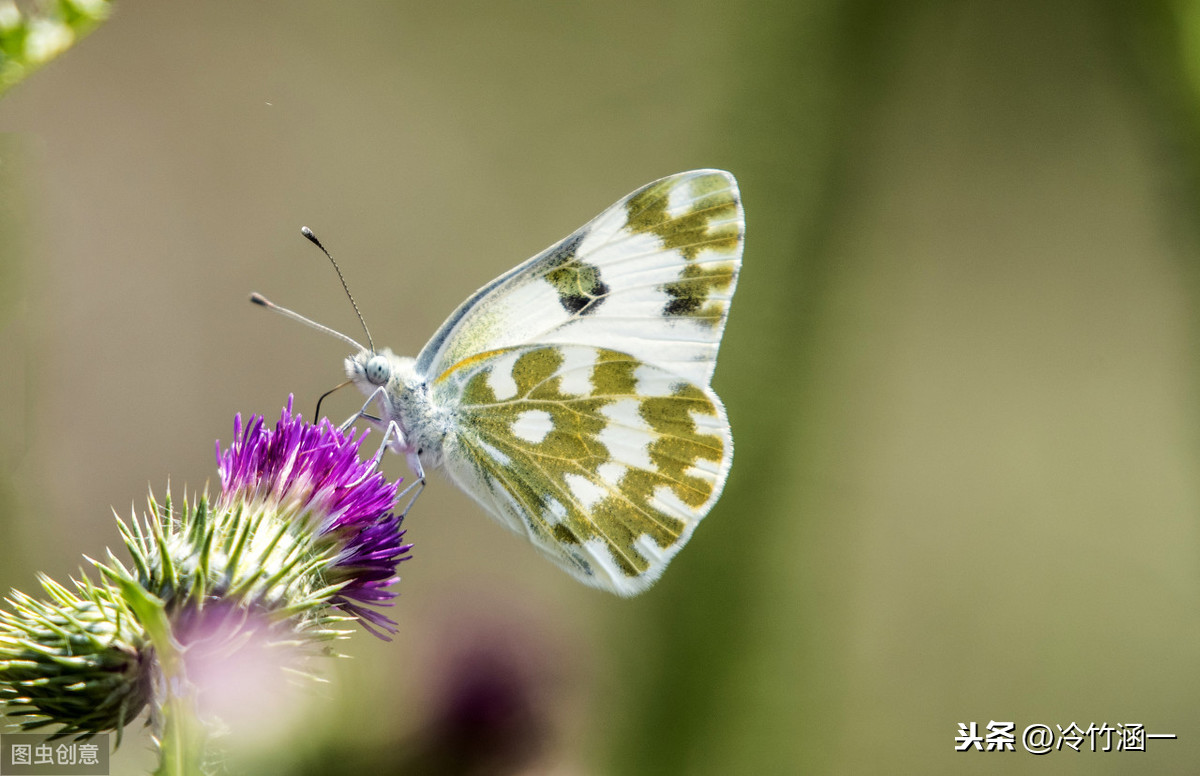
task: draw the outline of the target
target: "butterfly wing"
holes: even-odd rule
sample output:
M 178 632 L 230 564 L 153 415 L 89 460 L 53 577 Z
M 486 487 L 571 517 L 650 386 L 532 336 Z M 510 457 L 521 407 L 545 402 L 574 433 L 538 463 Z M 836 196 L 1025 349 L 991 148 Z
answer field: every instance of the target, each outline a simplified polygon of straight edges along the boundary
M 510 529 L 523 534 L 550 559 L 584 583 L 623 595 L 635 595 L 655 581 L 720 495 L 732 457 L 732 442 L 723 405 L 711 390 L 624 352 L 590 346 L 533 344 L 493 350 L 462 360 L 431 383 L 432 401 L 455 419 L 444 441 L 445 466 L 452 479 Z
M 466 300 L 446 321 L 417 358 L 416 370 L 430 379 L 474 354 L 530 343 L 580 344 L 619 350 L 645 363 L 658 365 L 702 387 L 709 384 L 740 266 L 744 228 L 743 212 L 735 178 L 722 170 L 694 170 L 658 180 L 628 195 L 572 235 L 493 281 Z

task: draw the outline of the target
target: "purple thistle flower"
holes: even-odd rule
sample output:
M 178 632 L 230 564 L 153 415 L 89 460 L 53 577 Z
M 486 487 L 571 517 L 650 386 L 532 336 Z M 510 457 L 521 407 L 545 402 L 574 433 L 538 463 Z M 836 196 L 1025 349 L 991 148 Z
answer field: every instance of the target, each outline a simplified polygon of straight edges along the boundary
M 364 628 L 382 638 L 388 637 L 378 629 L 395 633 L 396 623 L 371 607 L 390 606 L 397 593 L 386 589 L 398 580 L 396 564 L 410 558 L 411 544 L 403 543 L 402 517 L 392 513 L 399 483 L 389 483 L 378 469 L 376 460 L 361 461 L 358 454 L 363 437 L 343 433 L 324 418 L 315 426 L 292 414 L 291 396 L 273 430 L 266 428 L 263 417 L 255 414 L 244 428 L 240 414 L 235 417 L 233 441 L 224 453 L 218 441 L 216 449 L 222 488 L 216 509 L 270 510 L 281 519 L 291 521 L 298 529 L 310 531 L 316 546 L 331 553 L 332 560 L 323 571 L 325 583 L 342 586 L 329 602 L 359 619 Z

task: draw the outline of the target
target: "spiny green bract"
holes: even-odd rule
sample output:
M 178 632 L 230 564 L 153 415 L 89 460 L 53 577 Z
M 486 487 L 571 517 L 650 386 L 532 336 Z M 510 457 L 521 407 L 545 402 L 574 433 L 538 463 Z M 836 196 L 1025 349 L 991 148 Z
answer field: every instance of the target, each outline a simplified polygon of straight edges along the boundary
M 271 622 L 291 621 L 292 637 L 311 643 L 347 638 L 351 631 L 341 626 L 354 619 L 326 606 L 341 585 L 323 583 L 324 572 L 339 549 L 332 541 L 316 535 L 305 522 L 271 508 L 249 509 L 242 504 L 214 514 L 204 493 L 191 504 L 186 500 L 176 516 L 169 493 L 161 506 L 151 494 L 148 512 L 140 519 L 134 515 L 128 522 L 118 519 L 118 525 L 133 561 L 133 569 L 128 568 L 110 552 L 107 563 L 96 565 L 108 579 L 131 581 L 164 602 L 168 616 L 216 601 L 227 607 L 241 607 Z
M 50 600 L 41 602 L 15 590 L 6 601 L 9 610 L 0 610 L 0 698 L 9 717 L 22 718 L 21 726 L 28 731 L 50 725 L 62 725 L 55 737 L 75 736 L 86 737 L 111 729 L 118 732 L 144 708 L 151 696 L 148 665 L 151 653 L 141 627 L 114 590 L 76 580 L 74 593 L 43 575 L 40 581 Z

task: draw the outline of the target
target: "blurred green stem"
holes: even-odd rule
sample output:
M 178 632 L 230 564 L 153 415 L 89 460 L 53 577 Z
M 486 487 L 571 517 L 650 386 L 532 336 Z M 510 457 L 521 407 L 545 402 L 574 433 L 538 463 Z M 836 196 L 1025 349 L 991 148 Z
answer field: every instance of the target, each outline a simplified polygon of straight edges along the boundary
M 141 622 L 154 649 L 159 675 L 156 688 L 159 698 L 156 711 L 158 718 L 157 732 L 160 760 L 153 776 L 187 776 L 206 772 L 202 765 L 206 760 L 207 735 L 203 725 L 197 718 L 195 688 L 188 680 L 183 658 L 162 601 L 132 580 L 116 577 L 123 598 Z

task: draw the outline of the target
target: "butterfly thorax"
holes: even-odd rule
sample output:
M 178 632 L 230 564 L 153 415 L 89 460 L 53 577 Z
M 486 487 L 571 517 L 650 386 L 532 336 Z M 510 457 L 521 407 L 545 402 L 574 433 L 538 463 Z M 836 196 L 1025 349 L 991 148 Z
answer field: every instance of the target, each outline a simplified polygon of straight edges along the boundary
M 375 353 L 365 349 L 345 360 L 346 374 L 369 398 L 374 397 L 373 408 L 382 411 L 380 415 L 384 428 L 389 420 L 397 422 L 404 436 L 403 442 L 394 447 L 398 452 L 418 455 L 426 468 L 434 468 L 441 465 L 443 458 L 443 441 L 448 423 L 430 399 L 428 381 L 417 371 L 415 358 L 397 356 L 388 348 Z

